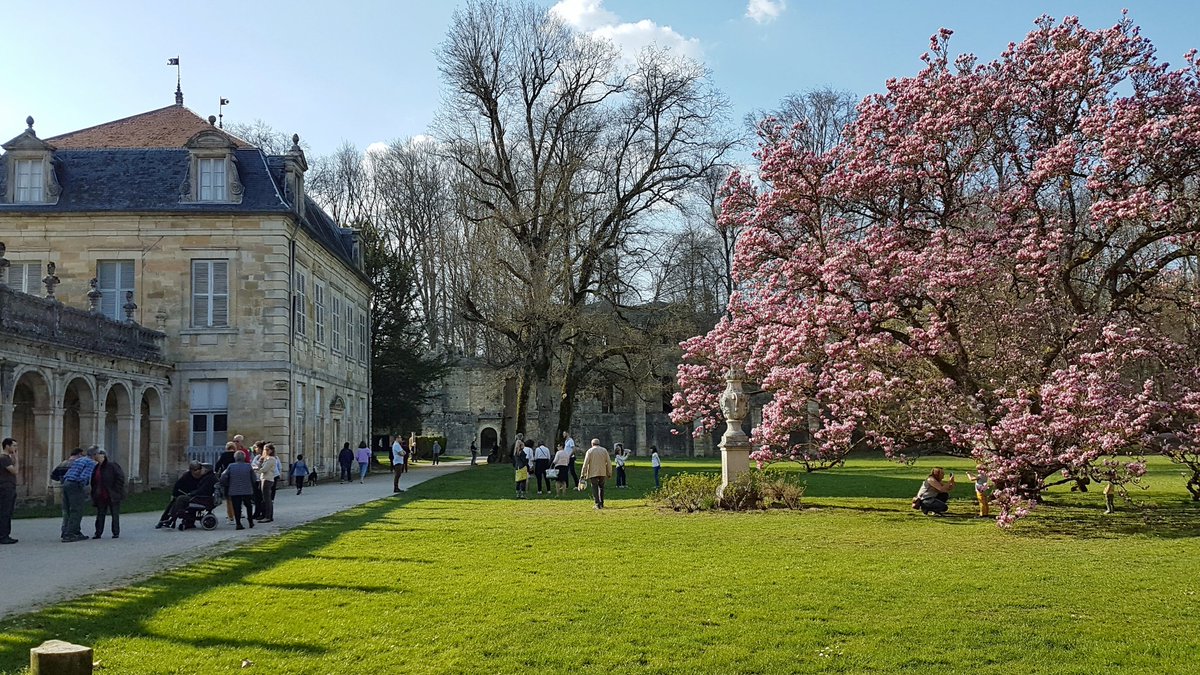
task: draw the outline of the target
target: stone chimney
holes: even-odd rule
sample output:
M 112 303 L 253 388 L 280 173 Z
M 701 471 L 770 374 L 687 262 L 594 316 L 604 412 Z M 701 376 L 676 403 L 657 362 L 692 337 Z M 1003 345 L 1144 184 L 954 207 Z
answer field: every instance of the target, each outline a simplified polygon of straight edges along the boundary
M 295 133 L 292 138 L 294 144 L 284 157 L 284 173 L 285 191 L 293 201 L 293 207 L 298 216 L 303 217 L 305 212 L 304 172 L 309 168 L 303 151 L 299 145 L 299 136 Z

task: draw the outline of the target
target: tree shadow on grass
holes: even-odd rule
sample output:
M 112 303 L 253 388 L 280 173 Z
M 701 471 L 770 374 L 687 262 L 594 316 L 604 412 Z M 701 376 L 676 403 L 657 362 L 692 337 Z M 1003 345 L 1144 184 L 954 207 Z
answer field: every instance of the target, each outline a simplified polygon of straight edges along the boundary
M 1048 536 L 1087 539 L 1117 538 L 1138 535 L 1164 539 L 1200 538 L 1200 509 L 1167 505 L 1149 505 L 1138 507 L 1120 506 L 1115 514 L 1106 514 L 1098 507 L 1091 508 L 1056 505 L 1041 506 L 1030 516 L 1018 522 L 1012 529 L 1014 535 L 1026 537 L 1044 537 Z
M 347 531 L 362 530 L 408 500 L 387 499 L 356 507 L 261 541 L 252 542 L 212 560 L 193 563 L 160 574 L 125 588 L 102 592 L 63 602 L 36 612 L 0 621 L 0 672 L 14 672 L 28 665 L 28 650 L 49 639 L 67 639 L 92 645 L 107 640 L 130 636 L 141 636 L 188 646 L 252 646 L 235 638 L 186 635 L 159 635 L 149 624 L 160 610 L 226 586 L 254 584 L 249 578 L 276 564 L 305 557 L 338 557 L 318 554 L 322 548 L 335 544 Z M 300 643 L 265 643 L 255 640 L 252 647 L 292 652 L 303 650 L 319 655 L 325 652 Z M 383 562 L 396 565 L 397 560 L 389 558 Z M 357 587 L 334 587 L 340 590 L 352 590 Z M 130 617 L 146 617 L 134 621 Z

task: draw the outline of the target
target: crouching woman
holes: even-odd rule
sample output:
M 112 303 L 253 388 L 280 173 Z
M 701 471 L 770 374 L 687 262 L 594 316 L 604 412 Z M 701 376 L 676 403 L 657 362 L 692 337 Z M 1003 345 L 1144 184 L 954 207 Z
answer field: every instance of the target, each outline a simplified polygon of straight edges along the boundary
M 955 481 L 953 473 L 949 475 L 948 480 L 945 479 L 943 468 L 935 467 L 924 481 L 912 503 L 912 508 L 921 510 L 926 515 L 932 514 L 941 515 L 948 510 L 949 493 L 955 488 Z

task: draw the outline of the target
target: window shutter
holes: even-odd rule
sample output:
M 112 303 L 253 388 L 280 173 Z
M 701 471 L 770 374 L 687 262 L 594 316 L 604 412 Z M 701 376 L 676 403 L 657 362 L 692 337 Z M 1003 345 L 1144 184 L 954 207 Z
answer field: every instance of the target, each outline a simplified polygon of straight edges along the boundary
M 42 276 L 41 271 L 43 266 L 38 262 L 33 262 L 25 264 L 25 271 L 26 275 L 24 292 L 33 295 L 38 295 Z
M 198 327 L 209 326 L 210 296 L 209 262 L 205 261 L 193 261 L 192 270 L 193 274 L 192 285 L 192 327 Z
M 211 325 L 215 327 L 228 327 L 229 323 L 228 315 L 229 311 L 229 294 L 228 261 L 212 261 L 212 302 Z
M 115 315 L 118 305 L 116 300 L 119 287 L 117 264 L 112 262 L 100 262 L 97 268 L 98 288 L 102 294 L 100 308 L 103 315 L 110 318 Z

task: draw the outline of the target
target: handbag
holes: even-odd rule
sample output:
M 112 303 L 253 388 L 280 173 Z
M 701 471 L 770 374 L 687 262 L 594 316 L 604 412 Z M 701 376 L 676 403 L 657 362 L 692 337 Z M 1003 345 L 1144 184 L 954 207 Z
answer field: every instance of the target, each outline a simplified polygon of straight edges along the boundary
M 523 467 L 515 471 L 515 480 L 519 482 L 529 479 L 529 473 L 527 467 Z
M 555 479 L 558 477 L 559 471 L 557 468 L 553 468 L 546 470 L 545 474 L 547 478 Z

